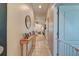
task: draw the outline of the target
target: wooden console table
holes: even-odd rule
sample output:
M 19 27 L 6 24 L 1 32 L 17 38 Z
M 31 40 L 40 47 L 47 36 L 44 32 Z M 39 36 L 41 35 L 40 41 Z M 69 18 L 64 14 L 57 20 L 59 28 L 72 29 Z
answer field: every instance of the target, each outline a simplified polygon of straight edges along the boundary
M 35 41 L 36 37 L 37 36 L 33 35 L 31 36 L 27 39 L 22 39 L 20 40 L 21 52 L 21 56 L 27 56 L 32 54 L 33 50 L 35 47 L 35 43 L 36 39 Z M 29 49 L 29 44 L 31 47 L 31 49 Z

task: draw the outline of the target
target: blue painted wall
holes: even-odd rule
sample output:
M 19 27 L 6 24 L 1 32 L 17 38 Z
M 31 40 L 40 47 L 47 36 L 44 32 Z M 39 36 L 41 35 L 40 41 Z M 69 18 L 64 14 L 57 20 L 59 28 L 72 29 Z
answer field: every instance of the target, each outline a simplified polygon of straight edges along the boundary
M 57 7 L 59 7 L 59 39 L 62 40 L 67 43 L 72 45 L 73 46 L 77 48 L 79 48 L 79 4 L 61 4 Z M 69 55 L 69 53 L 72 54 L 73 53 L 74 56 L 76 54 L 73 52 L 72 51 L 72 50 L 70 51 L 68 50 L 73 48 L 65 47 L 64 49 L 64 45 L 61 41 L 60 43 L 59 48 L 59 55 L 63 55 L 67 54 L 65 55 Z M 66 50 L 67 49 L 66 53 L 64 50 Z M 65 53 L 65 54 L 64 54 L 64 53 Z
M 0 4 L 0 45 L 4 46 L 4 48 L 5 48 L 3 53 L 1 55 L 3 56 L 7 54 L 7 4 L 1 3 Z

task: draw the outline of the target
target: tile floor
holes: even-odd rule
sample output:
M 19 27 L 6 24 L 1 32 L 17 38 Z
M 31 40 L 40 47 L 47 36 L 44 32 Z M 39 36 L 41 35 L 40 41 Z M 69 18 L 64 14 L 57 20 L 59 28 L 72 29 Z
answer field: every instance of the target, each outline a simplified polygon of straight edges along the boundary
M 51 56 L 52 55 L 49 49 L 47 41 L 45 38 L 45 36 L 41 34 L 38 34 L 36 37 L 36 42 L 35 46 L 36 44 L 34 51 L 33 50 L 32 56 Z

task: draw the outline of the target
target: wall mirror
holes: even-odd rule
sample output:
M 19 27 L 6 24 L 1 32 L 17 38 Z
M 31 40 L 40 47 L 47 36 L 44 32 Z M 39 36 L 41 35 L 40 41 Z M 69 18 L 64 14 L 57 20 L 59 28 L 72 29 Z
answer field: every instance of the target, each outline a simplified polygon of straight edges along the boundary
M 29 15 L 28 14 L 25 18 L 25 25 L 28 30 L 31 26 L 31 19 Z

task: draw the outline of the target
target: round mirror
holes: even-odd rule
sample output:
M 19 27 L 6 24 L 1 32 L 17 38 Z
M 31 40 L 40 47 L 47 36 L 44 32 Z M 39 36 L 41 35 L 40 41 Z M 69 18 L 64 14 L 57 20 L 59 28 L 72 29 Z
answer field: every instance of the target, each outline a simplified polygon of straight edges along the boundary
M 31 26 L 31 19 L 29 15 L 28 14 L 25 18 L 25 24 L 27 29 L 29 29 Z

